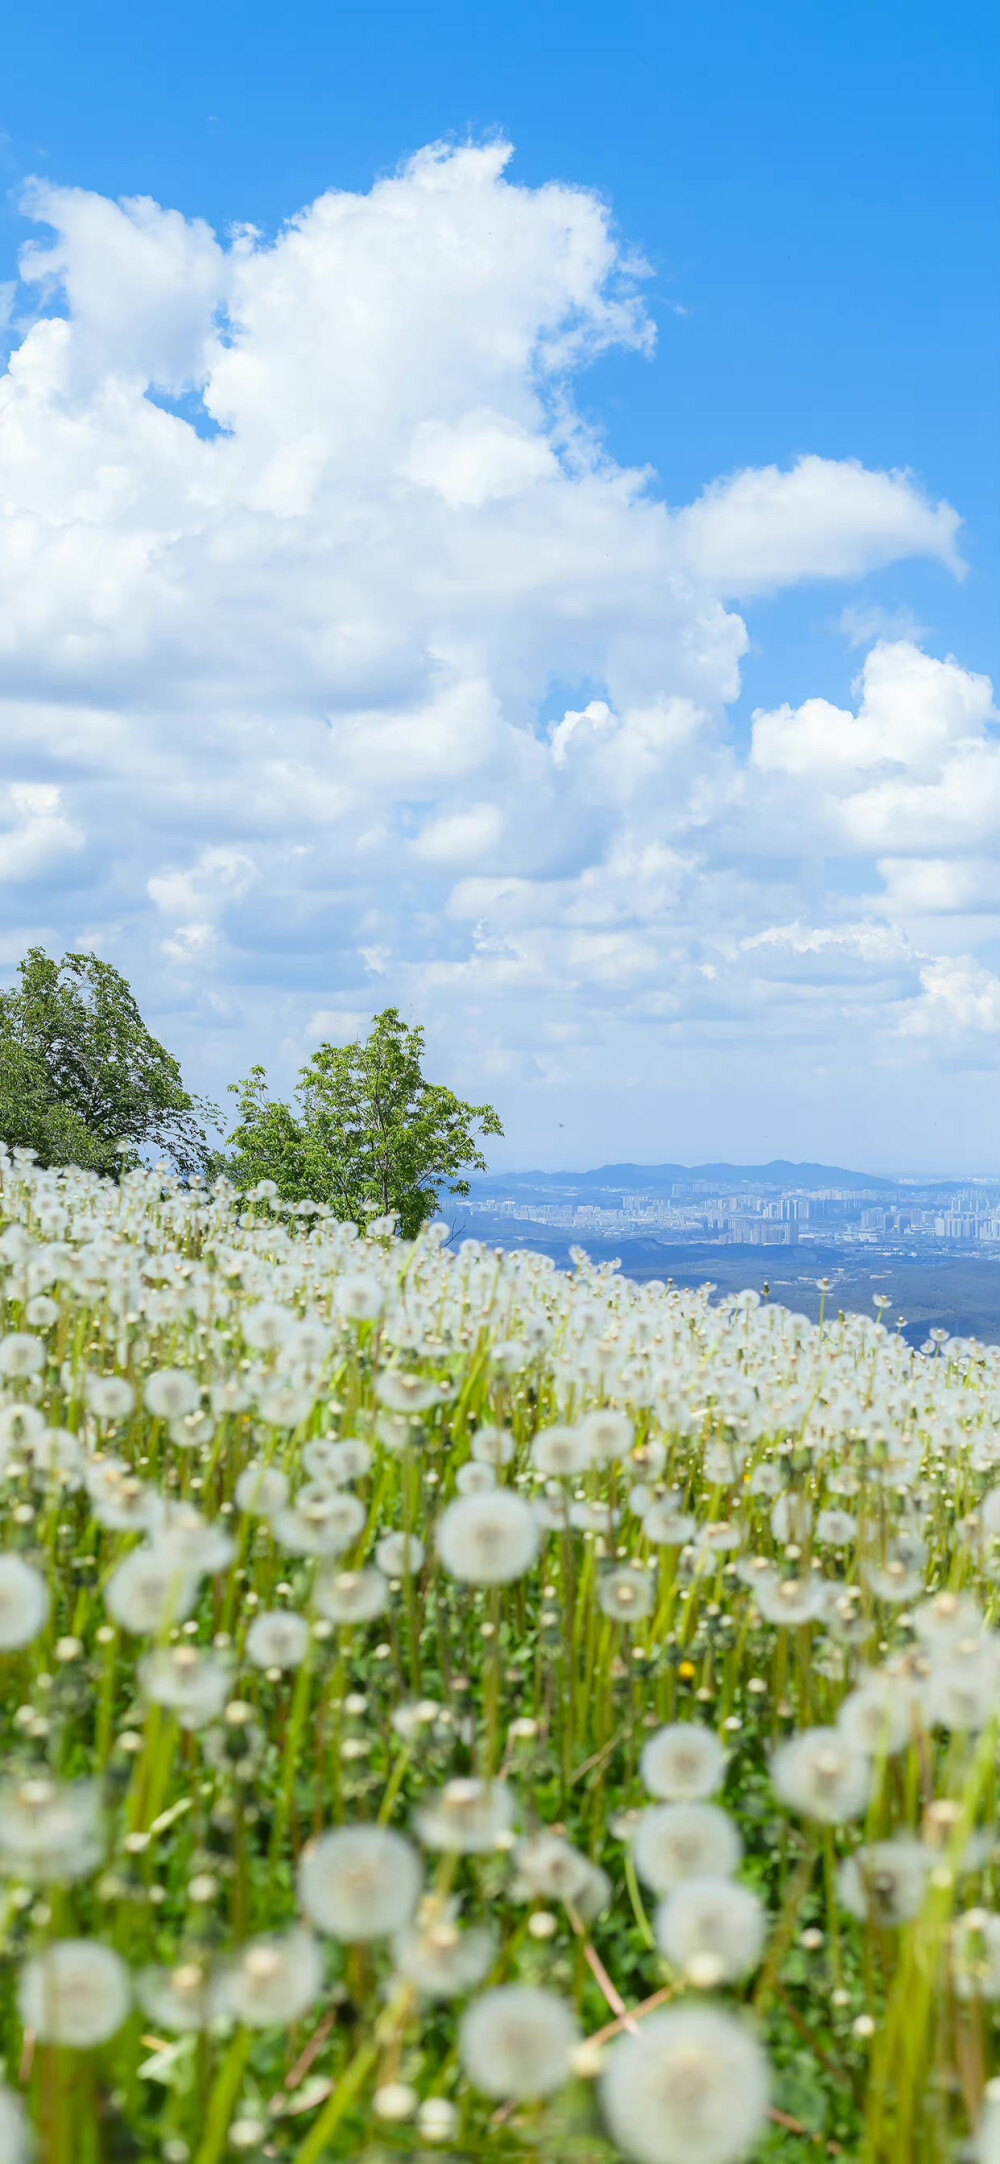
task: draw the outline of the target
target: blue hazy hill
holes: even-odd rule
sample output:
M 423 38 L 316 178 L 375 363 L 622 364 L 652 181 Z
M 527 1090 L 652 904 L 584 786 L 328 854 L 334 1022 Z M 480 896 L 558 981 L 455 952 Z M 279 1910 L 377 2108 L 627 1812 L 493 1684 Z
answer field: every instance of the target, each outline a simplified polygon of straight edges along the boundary
M 674 1185 L 716 1182 L 722 1187 L 749 1185 L 779 1189 L 835 1187 L 850 1190 L 898 1191 L 899 1182 L 889 1177 L 810 1162 L 797 1163 L 778 1159 L 759 1165 L 738 1165 L 722 1162 L 695 1165 L 617 1163 L 582 1171 L 554 1171 L 526 1170 L 477 1178 L 471 1183 L 474 1192 L 482 1194 L 521 1192 L 599 1190 L 668 1194 Z

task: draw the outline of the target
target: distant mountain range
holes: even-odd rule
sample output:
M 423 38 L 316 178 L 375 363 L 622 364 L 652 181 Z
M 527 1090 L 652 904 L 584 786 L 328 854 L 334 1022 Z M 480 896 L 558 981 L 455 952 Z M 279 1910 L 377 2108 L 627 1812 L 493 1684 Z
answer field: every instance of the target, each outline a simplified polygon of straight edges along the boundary
M 737 1165 L 719 1162 L 690 1166 L 669 1163 L 656 1165 L 628 1163 L 610 1164 L 592 1170 L 548 1172 L 529 1170 L 480 1177 L 471 1182 L 473 1193 L 488 1194 L 592 1189 L 668 1195 L 674 1185 L 702 1182 L 717 1183 L 723 1189 L 748 1185 L 768 1187 L 781 1191 L 797 1188 L 839 1188 L 853 1191 L 871 1189 L 883 1192 L 896 1191 L 901 1183 L 888 1177 L 817 1163 L 773 1160 L 761 1165 Z

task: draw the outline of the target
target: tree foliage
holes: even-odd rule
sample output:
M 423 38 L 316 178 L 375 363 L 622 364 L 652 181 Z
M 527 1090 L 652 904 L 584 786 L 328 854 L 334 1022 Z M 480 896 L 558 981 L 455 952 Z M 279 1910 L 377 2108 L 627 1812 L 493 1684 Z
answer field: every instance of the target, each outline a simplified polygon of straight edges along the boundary
M 58 962 L 33 946 L 19 965 L 19 983 L 0 995 L 0 1135 L 9 1147 L 32 1147 L 42 1165 L 74 1164 L 112 1175 L 145 1147 L 163 1152 L 181 1173 L 197 1170 L 209 1155 L 203 1122 L 214 1110 L 184 1088 L 178 1062 L 148 1031 L 126 979 L 109 963 L 88 952 L 69 952 Z
M 459 1197 L 470 1192 L 465 1169 L 487 1169 L 477 1136 L 503 1134 L 501 1123 L 492 1106 L 467 1104 L 446 1087 L 428 1082 L 423 1073 L 424 1031 L 407 1025 L 394 1007 L 375 1016 L 369 1036 L 340 1048 L 324 1043 L 300 1072 L 296 1109 L 269 1097 L 265 1068 L 256 1065 L 242 1083 L 231 1086 L 239 1098 L 240 1120 L 230 1140 L 236 1154 L 225 1169 L 242 1189 L 266 1178 L 274 1181 L 282 1199 L 326 1201 L 340 1217 L 365 1225 L 370 1214 L 396 1212 L 402 1236 L 412 1238 L 436 1211 L 442 1187 Z

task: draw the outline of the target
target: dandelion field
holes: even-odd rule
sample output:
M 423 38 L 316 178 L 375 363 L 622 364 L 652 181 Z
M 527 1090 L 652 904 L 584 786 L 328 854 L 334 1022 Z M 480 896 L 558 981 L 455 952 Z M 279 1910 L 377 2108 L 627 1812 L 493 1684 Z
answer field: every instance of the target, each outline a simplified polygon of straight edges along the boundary
M 1000 1355 L 964 1339 L 913 1350 L 873 1315 L 806 1320 L 748 1294 L 722 1303 L 578 1261 L 569 1276 L 538 1255 L 446 1246 L 439 1226 L 407 1244 L 377 1219 L 365 1239 L 320 1208 L 134 1170 L 118 1185 L 17 1152 L 2 1164 L 0 1767 L 0 2164 L 219 2164 L 219 2160 L 533 2159 L 540 2164 L 783 2164 L 841 2154 L 853 2164 L 999 2164 L 997 1715 L 1000 1704 Z

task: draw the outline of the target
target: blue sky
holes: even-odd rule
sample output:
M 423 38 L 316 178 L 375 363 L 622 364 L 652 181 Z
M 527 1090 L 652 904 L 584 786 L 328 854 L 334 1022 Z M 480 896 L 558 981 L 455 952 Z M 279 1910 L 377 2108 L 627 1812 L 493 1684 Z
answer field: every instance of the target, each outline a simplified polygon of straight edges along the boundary
M 335 187 L 360 198 L 428 143 L 513 143 L 506 180 L 540 211 L 551 183 L 609 205 L 623 273 L 634 250 L 647 266 L 636 291 L 656 341 L 593 331 L 524 424 L 539 373 L 531 362 L 503 425 L 544 429 L 565 459 L 556 403 L 617 468 L 651 468 L 650 499 L 688 506 L 722 476 L 821 459 L 821 526 L 843 462 L 913 476 L 889 543 L 867 498 L 836 561 L 810 524 L 797 579 L 794 503 L 780 571 L 759 580 L 714 536 L 708 578 L 746 635 L 712 682 L 646 656 L 661 635 L 652 615 L 616 617 L 608 646 L 563 635 L 574 608 L 590 622 L 606 607 L 593 567 L 543 636 L 522 594 L 504 618 L 505 568 L 460 637 L 465 655 L 506 641 L 534 658 L 489 676 L 505 728 L 545 737 L 563 712 L 606 703 L 622 728 L 654 698 L 700 698 L 726 734 L 682 773 L 656 753 L 664 805 L 646 830 L 631 806 L 603 828 L 592 801 L 611 785 L 588 767 L 555 858 L 515 832 L 526 772 L 486 745 L 457 795 L 405 757 L 392 815 L 373 814 L 365 833 L 401 836 L 416 865 L 349 868 L 337 801 L 320 833 L 293 807 L 279 836 L 254 801 L 231 813 L 198 781 L 199 731 L 167 777 L 182 689 L 149 699 L 163 646 L 149 629 L 144 683 L 134 627 L 100 657 L 77 612 L 104 626 L 125 545 L 117 528 L 100 597 L 82 601 L 63 535 L 44 589 L 66 577 L 66 607 L 49 622 L 45 660 L 14 642 L 0 694 L 17 703 L 3 955 L 10 962 L 21 935 L 97 940 L 126 967 L 198 1079 L 216 1088 L 264 1047 L 276 1074 L 292 1071 L 318 1015 L 338 1029 L 389 997 L 426 1016 L 439 1063 L 501 1105 L 513 1160 L 794 1151 L 940 1164 L 958 1127 L 968 1163 L 990 1161 L 995 936 L 976 883 L 991 846 L 911 793 L 957 787 L 949 764 L 879 741 L 903 792 L 896 810 L 838 812 L 795 847 L 791 776 L 814 798 L 831 765 L 807 719 L 767 740 L 743 822 L 776 828 L 751 870 L 727 760 L 750 757 L 752 714 L 824 700 L 857 714 L 852 682 L 879 640 L 900 658 L 872 728 L 884 728 L 912 652 L 997 679 L 997 33 L 987 8 L 653 6 L 173 8 L 168 19 L 116 5 L 25 11 L 7 29 L 0 123 L 7 187 L 0 276 L 13 279 L 25 240 L 45 246 L 67 200 L 143 196 L 215 231 L 254 225 L 262 260 L 290 217 Z M 168 275 L 139 331 L 100 283 L 118 239 L 69 210 L 58 262 L 12 297 L 14 353 L 37 318 L 78 320 L 77 345 L 99 339 L 100 414 L 115 383 L 185 311 Z M 310 768 L 309 729 L 345 691 L 302 663 L 309 633 L 276 630 L 257 662 L 258 699 L 227 675 L 222 703 L 242 716 L 219 761 L 248 774 L 268 730 L 294 738 L 296 772 Z M 94 377 L 44 393 L 88 422 L 88 457 L 103 474 L 121 457 L 142 496 L 171 464 L 200 495 L 182 438 L 153 452 L 97 442 Z M 392 632 L 349 727 L 396 696 L 442 646 L 438 621 L 402 656 Z M 187 354 L 172 390 L 155 387 L 156 358 L 139 392 L 186 419 L 213 406 L 210 363 Z M 959 700 L 914 728 L 968 757 L 968 697 L 960 684 L 925 676 L 918 698 Z M 357 627 L 396 618 L 399 604 L 374 571 L 355 580 Z M 221 681 L 200 632 L 181 672 L 192 713 Z M 559 1051 L 542 1049 L 531 1015 L 560 987 Z M 641 862 L 664 902 L 624 902 L 622 865 Z M 448 415 L 495 408 L 475 364 Z M 962 519 L 956 553 L 917 507 L 944 502 Z M 18 207 L 28 174 L 50 185 L 40 229 Z M 334 512 L 299 541 L 308 565 L 327 559 Z M 557 782 L 608 721 L 566 735 Z M 289 351 L 315 333 L 292 301 L 281 333 Z M 449 283 L 453 346 L 476 335 Z M 782 951 L 782 970 L 750 978 L 746 957 Z M 416 428 L 443 427 L 430 378 Z M 506 319 L 474 288 L 500 350 Z M 282 441 L 303 457 L 293 397 Z M 241 603 L 256 631 L 257 587 L 248 576 Z M 315 448 L 328 422 L 317 411 L 301 438 Z M 296 852 L 309 869 L 303 889 L 288 874 Z

